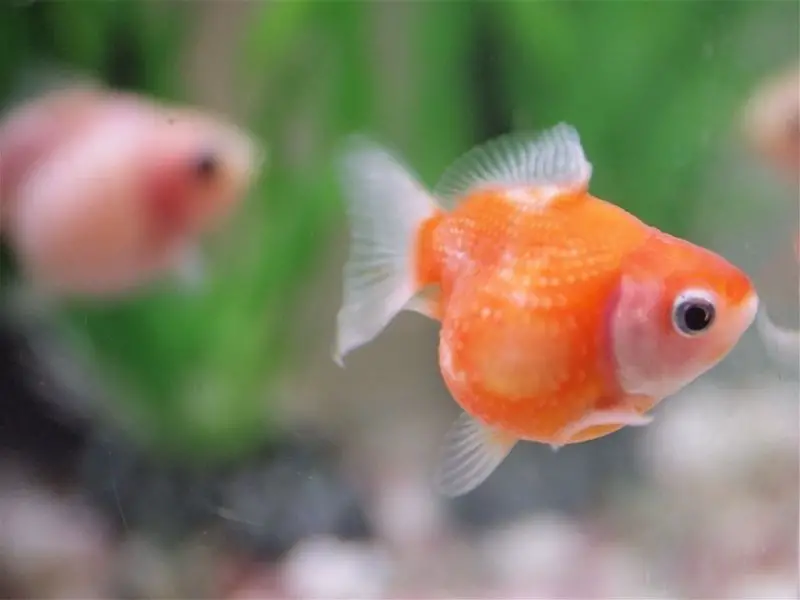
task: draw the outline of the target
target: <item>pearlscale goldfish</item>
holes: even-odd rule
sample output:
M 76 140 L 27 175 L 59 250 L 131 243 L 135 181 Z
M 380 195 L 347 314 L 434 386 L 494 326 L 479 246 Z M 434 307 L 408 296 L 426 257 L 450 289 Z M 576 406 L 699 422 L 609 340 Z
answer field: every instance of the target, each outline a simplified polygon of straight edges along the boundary
M 246 133 L 222 119 L 188 107 L 169 106 L 132 93 L 113 91 L 87 81 L 50 91 L 11 110 L 0 123 L 0 226 L 31 287 L 50 296 L 83 296 L 104 297 L 124 295 L 169 272 L 185 279 L 199 276 L 202 266 L 197 237 L 213 228 L 236 207 L 246 193 L 262 161 L 262 151 Z
M 449 497 L 467 493 L 485 480 L 521 439 L 559 447 L 604 436 L 627 426 L 643 426 L 653 419 L 646 412 L 721 361 L 755 319 L 759 299 L 749 277 L 716 253 L 650 227 L 626 211 L 588 193 L 591 171 L 577 132 L 562 123 L 540 134 L 514 133 L 489 141 L 458 158 L 431 193 L 392 154 L 363 136 L 353 136 L 342 155 L 341 166 L 351 233 L 334 359 L 341 364 L 345 354 L 375 338 L 397 313 L 406 308 L 440 320 L 439 364 L 446 386 L 463 411 L 448 433 L 436 473 L 439 490 Z

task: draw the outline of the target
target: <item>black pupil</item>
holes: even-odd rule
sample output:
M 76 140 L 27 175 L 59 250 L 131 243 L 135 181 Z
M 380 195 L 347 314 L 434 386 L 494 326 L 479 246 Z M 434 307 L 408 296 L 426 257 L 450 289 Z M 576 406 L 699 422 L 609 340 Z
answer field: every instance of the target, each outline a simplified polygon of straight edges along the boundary
M 684 315 L 684 320 L 686 328 L 690 331 L 696 332 L 704 330 L 709 324 L 711 320 L 711 315 L 710 311 L 705 305 L 693 304 L 686 308 Z
M 197 160 L 195 167 L 199 176 L 204 179 L 208 179 L 212 177 L 216 171 L 218 163 L 214 154 L 210 153 L 203 153 Z

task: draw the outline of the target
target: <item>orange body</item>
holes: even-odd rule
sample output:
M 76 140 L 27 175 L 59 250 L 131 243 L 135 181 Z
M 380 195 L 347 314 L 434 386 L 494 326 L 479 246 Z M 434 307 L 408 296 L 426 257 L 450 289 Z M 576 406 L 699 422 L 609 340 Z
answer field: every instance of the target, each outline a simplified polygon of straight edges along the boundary
M 468 196 L 451 213 L 439 213 L 421 226 L 417 258 L 418 286 L 437 284 L 441 290 L 430 311 L 441 318 L 440 365 L 447 387 L 463 409 L 483 422 L 521 439 L 551 443 L 565 427 L 595 410 L 612 410 L 624 402 L 643 414 L 661 398 L 624 396 L 616 377 L 613 353 L 610 344 L 609 316 L 626 260 L 651 237 L 665 236 L 621 208 L 584 193 L 561 197 L 545 210 L 527 209 L 506 196 L 520 191 L 488 190 Z M 591 426 L 573 437 L 570 442 L 588 441 L 620 429 L 624 424 Z M 740 296 L 750 292 L 750 282 L 742 275 Z

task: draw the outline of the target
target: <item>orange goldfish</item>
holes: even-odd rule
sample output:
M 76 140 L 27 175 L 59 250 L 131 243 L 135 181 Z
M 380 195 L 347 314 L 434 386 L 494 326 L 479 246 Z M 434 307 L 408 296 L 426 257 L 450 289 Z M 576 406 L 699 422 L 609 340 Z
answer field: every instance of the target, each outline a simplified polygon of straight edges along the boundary
M 462 495 L 484 482 L 520 440 L 549 444 L 555 448 L 604 436 L 627 426 L 643 426 L 653 419 L 646 412 L 721 361 L 751 325 L 758 309 L 758 297 L 749 276 L 715 253 L 655 229 L 618 207 L 588 193 L 591 170 L 575 128 L 561 123 L 539 135 L 513 133 L 478 146 L 454 162 L 431 193 L 390 153 L 363 137 L 352 137 L 340 164 L 351 233 L 334 359 L 341 365 L 345 354 L 375 338 L 397 313 L 406 308 L 440 320 L 439 365 L 447 388 L 464 411 L 447 434 L 437 473 L 439 491 L 448 496 Z
M 215 226 L 238 205 L 253 180 L 261 160 L 261 150 L 245 132 L 219 118 L 185 107 L 171 107 L 132 93 L 116 92 L 86 82 L 47 93 L 10 111 L 0 123 L 0 225 L 29 283 L 38 291 L 50 294 L 107 297 L 128 293 L 168 272 L 192 278 L 200 275 L 198 237 Z

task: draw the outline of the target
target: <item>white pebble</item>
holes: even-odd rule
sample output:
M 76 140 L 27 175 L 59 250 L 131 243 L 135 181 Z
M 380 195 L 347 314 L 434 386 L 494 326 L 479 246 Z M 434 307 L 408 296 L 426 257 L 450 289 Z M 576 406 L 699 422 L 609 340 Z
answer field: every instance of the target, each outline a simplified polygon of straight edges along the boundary
M 393 545 L 404 548 L 422 547 L 443 531 L 445 520 L 443 505 L 440 498 L 433 493 L 433 489 L 425 478 L 412 472 L 402 473 L 389 481 L 387 486 L 380 491 L 372 511 L 373 519 L 382 539 Z
M 788 600 L 798 598 L 798 587 L 796 574 L 786 573 L 782 574 L 752 574 L 742 577 L 732 586 L 728 596 L 731 600 L 745 599 L 750 600 Z
M 322 536 L 305 540 L 294 547 L 282 565 L 280 576 L 282 588 L 292 597 L 318 600 L 340 598 L 378 598 L 385 595 L 389 581 L 389 566 L 387 558 L 379 549 L 361 544 L 340 541 L 334 538 Z
M 555 514 L 546 514 L 523 521 L 516 522 L 507 527 L 491 533 L 485 538 L 481 545 L 481 552 L 487 565 L 500 584 L 514 588 L 528 586 L 532 588 L 551 588 L 559 586 L 564 581 L 574 577 L 576 562 L 588 542 L 576 525 L 567 519 Z

